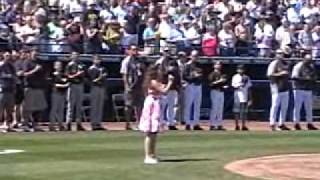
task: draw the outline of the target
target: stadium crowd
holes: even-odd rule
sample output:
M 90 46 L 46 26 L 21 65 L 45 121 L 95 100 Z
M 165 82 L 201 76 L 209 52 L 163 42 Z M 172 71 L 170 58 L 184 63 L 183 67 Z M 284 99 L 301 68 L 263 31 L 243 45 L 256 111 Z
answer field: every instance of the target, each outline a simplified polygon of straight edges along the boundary
M 123 53 L 128 46 L 133 44 L 143 48 L 144 54 L 157 54 L 162 51 L 164 46 L 171 46 L 175 52 L 184 51 L 190 52 L 194 47 L 202 54 L 208 56 L 246 56 L 250 55 L 268 57 L 274 54 L 275 49 L 279 48 L 289 52 L 299 49 L 312 50 L 313 57 L 320 57 L 320 28 L 319 23 L 320 3 L 316 0 L 166 0 L 162 2 L 151 0 L 23 0 L 1 0 L 0 30 L 1 49 L 20 49 L 22 44 L 37 45 L 40 52 L 53 52 L 58 53 L 74 51 L 81 53 L 103 53 L 114 54 Z

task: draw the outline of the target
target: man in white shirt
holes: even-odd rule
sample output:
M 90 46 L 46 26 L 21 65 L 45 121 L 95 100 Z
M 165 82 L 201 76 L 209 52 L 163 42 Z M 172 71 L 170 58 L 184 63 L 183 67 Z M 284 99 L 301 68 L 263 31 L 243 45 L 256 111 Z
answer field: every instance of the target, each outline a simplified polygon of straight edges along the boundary
M 304 105 L 305 113 L 306 114 L 307 128 L 309 130 L 319 130 L 312 124 L 313 122 L 313 116 L 312 112 L 313 110 L 312 106 L 313 100 L 312 102 L 313 97 L 312 92 L 313 89 L 317 79 L 316 70 L 312 62 L 312 56 L 309 54 L 307 54 L 302 61 L 298 62 L 294 67 L 293 69 L 291 78 L 295 81 L 293 81 L 293 85 L 294 105 L 293 118 L 295 125 L 295 129 L 297 130 L 301 130 L 300 121 L 300 115 L 302 106 Z
M 301 22 L 301 18 L 299 12 L 296 7 L 297 2 L 295 1 L 297 0 L 291 0 L 290 3 L 289 7 L 290 6 L 287 10 L 287 18 L 290 23 L 295 24 L 299 24 Z
M 284 49 L 285 47 L 291 43 L 292 43 L 291 40 L 291 34 L 289 28 L 289 22 L 285 20 L 281 22 L 283 23 L 282 24 L 281 26 L 277 28 L 275 36 L 276 41 L 279 43 L 280 47 L 280 49 Z
M 320 56 L 320 26 L 316 26 L 314 29 L 314 30 L 312 34 L 313 46 L 312 52 L 313 58 L 319 58 Z
M 163 14 L 161 15 L 160 16 L 161 21 L 159 25 L 159 26 L 158 30 L 159 28 L 160 38 L 160 52 L 163 52 L 164 47 L 168 46 L 167 45 L 167 44 L 166 40 L 169 39 L 171 31 L 171 26 L 168 19 L 168 15 L 167 14 Z
M 37 39 L 40 32 L 39 28 L 38 28 L 34 25 L 34 21 L 32 16 L 28 16 L 27 18 L 26 16 L 26 24 L 20 29 L 20 33 L 18 37 L 23 43 L 34 43 Z
M 261 20 L 257 25 L 256 23 L 255 29 L 254 36 L 256 40 L 257 46 L 259 50 L 259 55 L 263 57 L 268 57 L 271 55 L 273 42 L 274 38 L 274 30 L 272 26 L 267 20 L 268 17 L 267 16 L 263 16 L 262 15 Z
M 244 67 L 243 65 L 238 65 L 237 70 L 237 74 L 235 74 L 232 78 L 232 86 L 235 90 L 234 91 L 234 105 L 235 121 L 236 125 L 235 129 L 240 131 L 240 127 L 238 122 L 239 118 L 242 122 L 242 130 L 245 131 L 249 130 L 246 125 L 247 116 L 248 112 L 248 106 L 251 105 L 250 92 L 250 88 L 252 87 L 252 83 L 251 82 L 250 77 L 245 74 Z
M 225 23 L 223 26 L 223 29 L 219 31 L 218 35 L 220 50 L 220 55 L 223 56 L 233 56 L 235 52 L 235 48 L 236 38 L 231 26 L 229 23 Z

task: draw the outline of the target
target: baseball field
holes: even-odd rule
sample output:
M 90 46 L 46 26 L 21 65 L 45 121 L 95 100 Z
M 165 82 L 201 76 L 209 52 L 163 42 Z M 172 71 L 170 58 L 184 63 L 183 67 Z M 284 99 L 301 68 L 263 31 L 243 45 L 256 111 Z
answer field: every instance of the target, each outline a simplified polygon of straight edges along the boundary
M 160 135 L 158 147 L 158 153 L 161 159 L 160 163 L 156 165 L 143 165 L 143 136 L 140 132 L 118 131 L 108 131 L 106 132 L 81 132 L 59 133 L 35 133 L 31 134 L 25 133 L 1 134 L 0 141 L 0 150 L 13 149 L 23 150 L 26 152 L 14 154 L 0 154 L 0 180 L 125 180 L 233 180 L 252 179 L 226 170 L 224 165 L 239 160 L 264 156 L 288 154 L 299 154 L 320 153 L 320 131 L 280 132 L 261 131 L 239 132 L 232 131 L 222 132 L 211 132 L 207 131 L 195 132 L 178 131 L 174 132 L 166 132 Z M 250 170 L 251 166 L 241 167 Z

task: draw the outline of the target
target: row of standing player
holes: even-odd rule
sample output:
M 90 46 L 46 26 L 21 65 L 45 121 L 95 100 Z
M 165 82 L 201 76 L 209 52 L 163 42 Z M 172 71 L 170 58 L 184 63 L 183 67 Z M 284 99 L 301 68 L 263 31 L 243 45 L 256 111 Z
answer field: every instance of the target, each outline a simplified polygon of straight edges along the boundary
M 163 84 L 167 84 L 169 75 L 174 77 L 173 83 L 168 92 L 161 96 L 161 118 L 162 123 L 166 120 L 169 130 L 176 130 L 176 118 L 180 115 L 180 119 L 186 123 L 186 130 L 202 130 L 199 124 L 202 94 L 203 74 L 198 62 L 198 55 L 197 51 L 193 51 L 188 60 L 185 53 L 179 52 L 177 61 L 170 57 L 169 49 L 165 47 L 162 57 L 154 63 L 158 69 L 159 73 L 159 79 Z M 305 105 L 306 118 L 308 123 L 306 129 L 313 130 L 317 129 L 312 122 L 312 91 L 317 78 L 315 69 L 310 55 L 308 53 L 303 60 L 294 66 L 291 77 L 289 71 L 289 65 L 283 59 L 283 53 L 278 49 L 276 59 L 270 63 L 267 72 L 267 76 L 270 80 L 271 93 L 272 97 L 270 113 L 270 125 L 272 130 L 290 130 L 285 124 L 287 114 L 290 85 L 290 78 L 293 82 L 294 106 L 294 115 L 293 115 L 296 131 L 301 129 L 300 123 L 301 106 Z M 143 103 L 143 97 L 141 85 L 143 77 L 142 73 L 144 65 L 139 65 L 139 62 L 135 60 L 136 51 L 136 47 L 131 47 L 130 53 L 122 63 L 121 72 L 124 80 L 128 117 L 132 110 L 135 109 L 136 118 L 139 119 Z M 234 90 L 234 99 L 235 125 L 235 130 L 248 130 L 246 123 L 248 108 L 252 103 L 252 98 L 250 90 L 252 84 L 249 76 L 245 74 L 245 70 L 243 65 L 237 66 L 237 72 L 232 78 L 231 85 Z M 228 88 L 227 77 L 222 71 L 222 66 L 221 62 L 216 62 L 213 69 L 208 78 L 209 82 L 211 103 L 210 120 L 210 130 L 224 130 L 223 125 L 224 90 Z M 280 108 L 279 124 L 276 126 L 277 113 Z M 237 120 L 241 120 L 241 127 Z M 139 81 L 139 74 L 142 76 Z M 181 113 L 176 113 L 178 109 Z
M 156 67 L 158 71 L 158 77 L 162 84 L 167 84 L 169 80 L 169 76 L 173 77 L 173 81 L 167 92 L 161 96 L 161 118 L 162 123 L 166 121 L 169 130 L 177 130 L 176 123 L 176 118 L 179 118 L 186 123 L 185 130 L 202 130 L 200 124 L 200 112 L 202 96 L 202 87 L 204 75 L 202 70 L 198 61 L 198 51 L 192 51 L 189 60 L 184 52 L 180 52 L 177 59 L 170 57 L 169 48 L 164 48 L 161 58 L 151 65 Z M 143 63 L 138 61 L 136 57 L 137 53 L 137 47 L 131 46 L 128 52 L 128 56 L 122 61 L 121 69 L 125 90 L 126 112 L 127 122 L 130 122 L 131 112 L 135 112 L 136 119 L 140 119 L 142 107 L 143 107 L 144 93 L 142 86 L 144 76 L 143 74 L 145 67 Z M 210 130 L 225 130 L 223 124 L 224 90 L 229 87 L 227 77 L 222 71 L 222 66 L 221 62 L 216 62 L 213 69 L 208 78 L 211 91 L 211 102 L 212 106 L 210 114 Z M 233 75 L 231 85 L 234 90 L 234 108 L 236 123 L 236 130 L 248 130 L 246 123 L 248 107 L 251 103 L 250 88 L 252 85 L 249 76 L 245 74 L 244 66 L 239 65 L 237 69 L 237 74 Z M 238 122 L 239 118 L 242 122 L 242 128 Z
M 8 52 L 4 53 L 3 59 L 0 64 L 0 113 L 6 123 L 6 131 L 15 131 L 16 128 L 21 128 L 25 131 L 43 131 L 43 129 L 39 128 L 38 123 L 43 118 L 48 106 L 45 96 L 45 89 L 48 81 L 45 70 L 41 64 L 37 59 L 37 52 L 34 50 L 30 51 L 28 50 L 21 53 L 20 57 L 16 52 L 11 54 Z M 54 71 L 51 77 L 52 87 L 51 98 L 50 121 L 49 130 L 54 131 L 58 130 L 62 131 L 66 130 L 70 131 L 72 128 L 72 122 L 76 120 L 76 129 L 80 131 L 86 130 L 82 125 L 84 81 L 85 75 L 88 77 L 91 86 L 90 101 L 91 105 L 90 112 L 90 117 L 93 130 L 106 130 L 101 124 L 103 117 L 103 111 L 105 91 L 105 79 L 107 75 L 105 68 L 101 66 L 101 61 L 98 56 L 93 56 L 93 64 L 86 71 L 83 65 L 78 61 L 78 53 L 71 53 L 70 60 L 64 70 L 62 62 L 58 61 L 54 63 Z M 65 117 L 65 108 L 67 112 Z

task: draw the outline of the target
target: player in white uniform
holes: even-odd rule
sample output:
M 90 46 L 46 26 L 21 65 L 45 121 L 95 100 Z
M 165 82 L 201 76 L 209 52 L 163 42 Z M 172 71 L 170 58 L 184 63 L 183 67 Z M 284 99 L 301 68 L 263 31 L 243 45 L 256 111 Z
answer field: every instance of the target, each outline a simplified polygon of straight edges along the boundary
M 295 129 L 297 130 L 301 130 L 300 122 L 300 118 L 301 108 L 304 104 L 305 114 L 306 114 L 307 128 L 309 130 L 315 130 L 319 129 L 317 128 L 312 124 L 313 120 L 312 110 L 312 91 L 316 82 L 317 77 L 315 68 L 312 62 L 312 56 L 309 54 L 307 54 L 304 59 L 296 64 L 293 69 L 291 78 L 293 79 L 293 85 L 294 105 L 293 118 L 295 125 Z
M 270 80 L 271 95 L 272 99 L 270 113 L 270 117 L 269 117 L 271 129 L 274 131 L 275 130 L 290 130 L 289 128 L 285 126 L 285 122 L 287 114 L 288 105 L 289 97 L 289 83 L 288 79 L 289 79 L 288 65 L 283 60 L 283 54 L 281 50 L 277 50 L 276 55 L 276 59 L 274 60 L 269 64 L 267 72 L 267 76 Z M 278 126 L 276 126 L 277 113 L 279 109 L 280 107 L 280 116 Z

